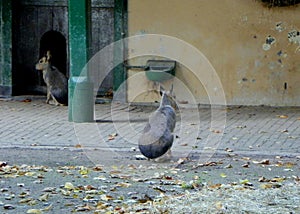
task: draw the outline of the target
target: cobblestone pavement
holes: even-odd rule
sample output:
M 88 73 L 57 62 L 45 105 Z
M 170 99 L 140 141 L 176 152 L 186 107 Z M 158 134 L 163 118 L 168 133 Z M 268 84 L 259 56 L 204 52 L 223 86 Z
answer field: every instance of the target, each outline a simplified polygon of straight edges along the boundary
M 164 213 L 203 213 L 270 213 L 299 213 L 300 137 L 300 108 L 242 107 L 228 107 L 210 108 L 206 106 L 195 108 L 183 105 L 178 109 L 175 133 L 176 137 L 172 150 L 173 159 L 165 162 L 142 161 L 137 146 L 139 136 L 155 106 L 115 104 L 95 104 L 95 123 L 76 123 L 68 122 L 68 108 L 45 104 L 45 97 L 34 97 L 18 97 L 8 100 L 0 100 L 0 213 L 7 213 L 67 213 L 72 213 L 82 211 L 92 213 Z
M 45 105 L 43 98 L 36 97 L 29 100 L 22 97 L 16 99 L 7 101 L 0 101 L 0 148 L 5 149 L 30 149 L 35 150 L 42 149 L 51 150 L 62 149 L 71 151 L 99 149 L 104 149 L 116 152 L 131 152 L 132 156 L 136 155 L 137 140 L 150 114 L 156 108 L 152 107 L 116 104 L 95 104 L 95 114 L 96 122 L 87 124 L 68 122 L 68 108 L 49 105 Z M 181 107 L 177 117 L 176 138 L 173 149 L 173 156 L 186 156 L 203 152 L 214 153 L 231 152 L 241 154 L 278 155 L 297 156 L 300 152 L 300 108 L 243 107 L 231 107 L 220 109 L 214 119 L 212 119 L 212 108 L 205 107 L 197 109 L 193 108 Z M 218 120 L 220 116 L 224 118 L 217 127 L 213 127 L 212 120 Z M 224 125 L 226 129 L 222 130 Z
M 129 158 L 130 160 L 140 153 L 136 151 L 138 137 L 148 119 L 150 113 L 155 110 L 155 107 L 118 104 L 95 104 L 95 123 L 76 123 L 68 122 L 68 110 L 66 106 L 61 107 L 44 104 L 44 97 L 35 97 L 29 100 L 24 97 L 18 97 L 12 100 L 0 100 L 0 147 L 6 151 L 19 149 L 21 157 L 24 149 L 29 149 L 35 152 L 41 150 L 56 151 L 57 154 L 70 152 L 70 161 L 74 160 L 72 152 L 79 155 L 79 151 L 84 150 L 86 154 L 80 153 L 83 159 L 85 155 L 94 163 L 108 157 L 123 159 Z M 191 108 L 181 106 L 177 115 L 176 138 L 173 148 L 173 156 L 179 158 L 190 156 L 194 156 L 199 158 L 208 157 L 216 153 L 229 153 L 251 155 L 277 155 L 294 157 L 300 155 L 300 108 L 244 107 L 230 107 L 213 110 L 207 107 Z M 108 156 L 102 155 L 105 150 Z M 39 161 L 31 157 L 31 161 Z M 10 156 L 8 151 L 6 157 Z M 54 158 L 54 162 L 59 160 Z

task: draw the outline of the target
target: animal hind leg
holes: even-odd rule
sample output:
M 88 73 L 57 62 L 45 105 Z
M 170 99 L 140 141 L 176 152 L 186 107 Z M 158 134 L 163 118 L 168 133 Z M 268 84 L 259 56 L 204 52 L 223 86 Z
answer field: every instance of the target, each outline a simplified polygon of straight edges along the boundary
M 53 95 L 51 94 L 52 99 L 53 99 L 56 106 L 60 106 L 64 104 L 59 103 Z

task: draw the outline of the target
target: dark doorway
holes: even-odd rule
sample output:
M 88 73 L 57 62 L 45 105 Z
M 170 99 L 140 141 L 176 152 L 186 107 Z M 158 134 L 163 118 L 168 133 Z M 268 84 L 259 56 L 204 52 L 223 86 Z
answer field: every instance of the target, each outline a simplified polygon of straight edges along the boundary
M 51 59 L 52 65 L 56 67 L 64 74 L 68 76 L 67 61 L 66 38 L 65 40 L 65 38 L 60 32 L 51 30 L 51 31 L 46 32 L 41 38 L 40 43 L 40 50 L 39 52 L 40 58 L 44 56 L 45 56 L 46 52 L 50 51 L 52 57 Z

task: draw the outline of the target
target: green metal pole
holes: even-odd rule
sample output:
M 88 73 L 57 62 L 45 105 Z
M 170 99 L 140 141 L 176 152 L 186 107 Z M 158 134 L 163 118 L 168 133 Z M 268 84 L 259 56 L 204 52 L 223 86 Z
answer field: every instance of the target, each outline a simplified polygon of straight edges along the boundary
M 1 20 L 0 25 L 0 69 L 0 95 L 7 96 L 11 96 L 12 94 L 12 51 L 11 53 L 12 47 L 12 1 L 10 0 L 1 0 L 0 7 Z
M 90 122 L 94 121 L 94 113 L 93 90 L 93 85 L 89 78 L 88 69 L 84 69 L 88 61 L 90 56 L 91 22 L 91 0 L 69 0 L 68 8 L 69 14 L 69 42 L 70 64 L 69 94 L 69 121 L 78 122 Z
M 127 7 L 126 0 L 115 0 L 114 17 L 114 41 L 118 41 L 124 38 L 126 34 L 126 27 L 125 29 L 126 17 L 125 13 L 127 9 Z M 114 48 L 114 58 L 115 66 L 113 72 L 113 91 L 117 91 L 121 85 L 126 79 L 126 73 L 124 68 L 123 63 L 119 64 L 120 63 L 118 62 L 123 62 L 124 58 L 124 45 L 116 45 Z

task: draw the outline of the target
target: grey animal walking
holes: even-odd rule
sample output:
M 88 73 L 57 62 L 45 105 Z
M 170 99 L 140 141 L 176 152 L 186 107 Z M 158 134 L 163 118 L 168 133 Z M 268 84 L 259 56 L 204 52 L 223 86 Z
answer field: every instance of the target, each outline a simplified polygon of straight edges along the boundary
M 154 159 L 158 158 L 167 153 L 171 154 L 170 150 L 174 141 L 174 137 L 173 133 L 176 123 L 176 115 L 175 111 L 176 103 L 172 96 L 173 90 L 173 85 L 172 88 L 169 92 L 164 90 L 162 87 L 160 88 L 161 96 L 162 96 L 159 108 L 154 112 L 150 115 L 149 120 L 144 129 L 142 134 L 139 139 L 138 143 L 140 152 L 146 157 L 150 159 Z
M 55 105 L 67 105 L 68 103 L 68 81 L 65 75 L 59 71 L 56 67 L 51 65 L 51 56 L 50 51 L 47 51 L 47 52 L 46 56 L 42 57 L 36 65 L 36 70 L 39 70 L 43 72 L 43 78 L 46 84 L 47 88 L 47 98 L 46 103 L 49 105 L 51 97 L 54 101 Z

